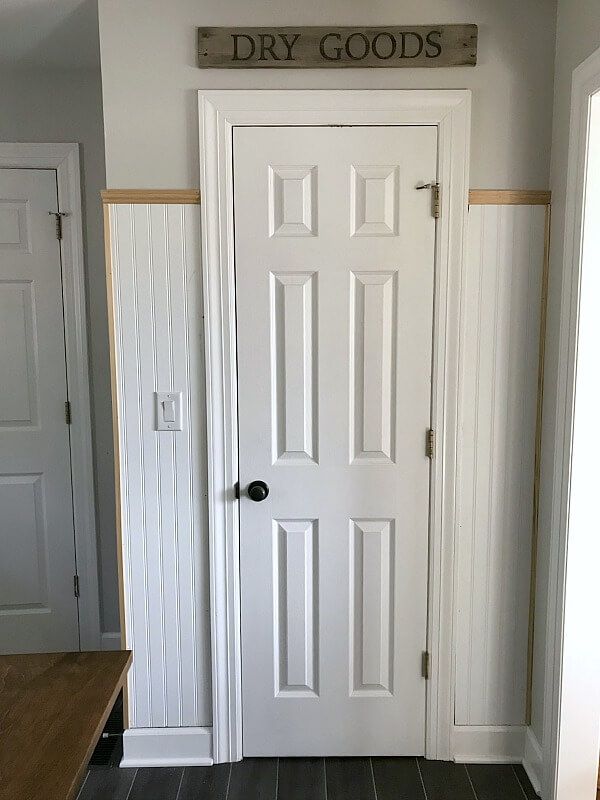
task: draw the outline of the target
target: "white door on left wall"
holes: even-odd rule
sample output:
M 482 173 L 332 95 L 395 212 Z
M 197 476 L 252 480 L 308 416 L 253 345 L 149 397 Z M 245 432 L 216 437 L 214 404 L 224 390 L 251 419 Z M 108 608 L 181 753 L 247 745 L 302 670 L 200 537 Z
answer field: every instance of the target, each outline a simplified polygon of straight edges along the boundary
M 58 210 L 56 171 L 48 169 L 0 169 L 0 653 L 63 651 L 79 649 L 78 606 L 73 587 L 76 570 L 69 432 L 65 411 L 67 384 L 60 244 L 56 236 L 55 217 L 48 213 Z

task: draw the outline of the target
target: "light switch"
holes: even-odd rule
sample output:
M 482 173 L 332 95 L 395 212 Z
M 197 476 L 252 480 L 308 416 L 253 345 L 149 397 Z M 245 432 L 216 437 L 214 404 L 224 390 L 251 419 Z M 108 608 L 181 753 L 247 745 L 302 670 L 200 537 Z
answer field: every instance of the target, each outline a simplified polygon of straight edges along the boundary
M 182 430 L 181 413 L 181 392 L 155 392 L 155 403 L 156 431 L 173 431 Z
M 175 405 L 174 400 L 168 399 L 161 401 L 162 411 L 162 418 L 164 422 L 175 422 Z

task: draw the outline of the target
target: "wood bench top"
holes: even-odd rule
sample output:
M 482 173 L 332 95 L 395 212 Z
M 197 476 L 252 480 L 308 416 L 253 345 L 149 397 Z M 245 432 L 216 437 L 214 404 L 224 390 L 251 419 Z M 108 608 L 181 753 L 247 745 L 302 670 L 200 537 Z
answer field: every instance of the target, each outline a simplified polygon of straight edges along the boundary
M 0 800 L 71 800 L 76 797 L 90 758 L 125 679 L 131 660 L 130 651 L 112 651 L 0 656 Z

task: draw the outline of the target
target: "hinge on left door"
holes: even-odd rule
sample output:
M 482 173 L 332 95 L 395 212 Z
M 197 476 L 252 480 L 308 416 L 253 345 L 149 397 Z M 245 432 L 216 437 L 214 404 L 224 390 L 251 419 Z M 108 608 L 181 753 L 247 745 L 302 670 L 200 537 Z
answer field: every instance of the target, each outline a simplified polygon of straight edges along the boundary
M 65 421 L 67 425 L 70 425 L 72 420 L 71 411 L 71 405 L 69 400 L 66 400 L 64 406 L 65 404 Z
M 57 240 L 62 240 L 62 221 L 63 217 L 68 216 L 67 212 L 56 212 L 50 211 L 48 214 L 55 217 L 55 226 L 56 236 Z
M 429 680 L 429 652 L 425 651 L 422 654 L 422 660 L 421 667 L 422 677 Z
M 431 459 L 433 459 L 435 454 L 435 431 L 432 429 L 428 429 L 426 433 L 426 456 Z
M 73 584 L 74 596 L 79 599 L 80 593 L 79 580 L 79 576 L 75 573 L 73 580 Z

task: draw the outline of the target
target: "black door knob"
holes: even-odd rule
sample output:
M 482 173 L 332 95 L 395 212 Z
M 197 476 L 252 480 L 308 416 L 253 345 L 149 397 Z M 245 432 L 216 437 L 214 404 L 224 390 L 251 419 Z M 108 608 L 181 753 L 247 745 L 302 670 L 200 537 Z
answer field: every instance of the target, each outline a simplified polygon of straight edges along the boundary
M 269 495 L 269 487 L 264 481 L 258 480 L 250 482 L 247 488 L 247 492 L 250 499 L 256 502 L 262 501 Z

